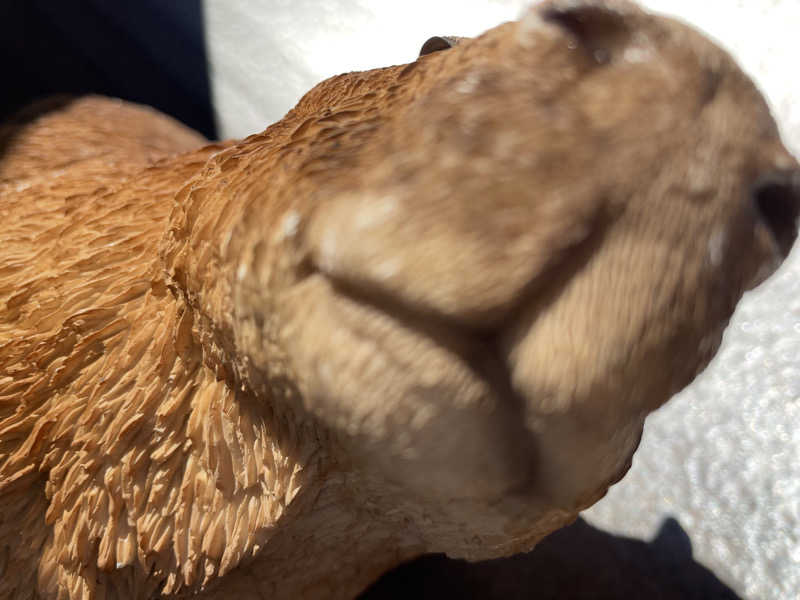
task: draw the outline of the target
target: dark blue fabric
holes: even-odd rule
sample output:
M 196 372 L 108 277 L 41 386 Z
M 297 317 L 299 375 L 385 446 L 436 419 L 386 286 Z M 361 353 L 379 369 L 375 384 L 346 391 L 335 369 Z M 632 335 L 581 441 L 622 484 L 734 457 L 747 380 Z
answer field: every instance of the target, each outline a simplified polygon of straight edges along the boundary
M 106 2 L 102 0 L 75 0 L 68 2 L 46 0 L 1 1 L 0 6 L 0 56 L 3 62 L 3 85 L 0 91 L 0 120 L 39 97 L 60 93 L 99 93 L 153 106 L 175 117 L 212 139 L 218 137 L 214 120 L 206 53 L 202 4 L 200 0 L 165 2 L 161 0 L 140 0 L 136 2 Z

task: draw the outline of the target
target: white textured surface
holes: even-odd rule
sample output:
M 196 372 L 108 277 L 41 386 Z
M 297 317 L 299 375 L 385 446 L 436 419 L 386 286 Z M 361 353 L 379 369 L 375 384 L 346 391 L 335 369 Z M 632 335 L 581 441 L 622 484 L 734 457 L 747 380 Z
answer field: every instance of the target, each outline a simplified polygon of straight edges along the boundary
M 642 442 L 629 475 L 585 515 L 596 527 L 649 540 L 667 516 L 674 516 L 691 538 L 695 559 L 715 572 L 728 585 L 747 598 L 796 599 L 800 594 L 800 249 L 774 278 L 743 300 L 727 332 L 721 352 L 706 372 L 690 387 L 649 419 Z M 281 116 L 316 82 L 336 73 L 412 61 L 422 43 L 432 35 L 470 35 L 516 16 L 527 3 L 520 0 L 471 1 L 307 0 L 206 0 L 205 8 L 214 97 L 222 136 L 239 136 L 258 131 Z M 797 154 L 800 144 L 800 0 L 647 0 L 645 4 L 661 12 L 677 15 L 703 29 L 730 49 L 767 95 L 790 148 Z

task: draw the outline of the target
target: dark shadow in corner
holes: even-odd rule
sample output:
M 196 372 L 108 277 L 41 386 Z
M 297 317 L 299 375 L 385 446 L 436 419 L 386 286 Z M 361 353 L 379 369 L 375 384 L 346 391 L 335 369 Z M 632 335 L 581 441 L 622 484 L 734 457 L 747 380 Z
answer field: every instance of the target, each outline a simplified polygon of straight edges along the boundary
M 444 555 L 429 555 L 402 566 L 386 574 L 360 596 L 360 600 L 472 598 L 489 600 L 544 599 L 627 599 L 670 600 L 703 599 L 738 600 L 739 596 L 724 584 L 708 569 L 693 559 L 690 540 L 676 519 L 668 518 L 663 523 L 655 539 L 650 543 L 607 533 L 593 527 L 581 519 L 548 537 L 529 553 L 501 559 L 470 564 L 463 561 L 447 559 Z
M 115 2 L 96 0 L 69 2 L 46 0 L 0 1 L 0 56 L 3 62 L 5 86 L 0 93 L 0 122 L 38 98 L 59 93 L 75 94 L 98 93 L 152 106 L 174 117 L 211 139 L 216 139 L 217 133 L 214 120 L 205 44 L 202 0 Z

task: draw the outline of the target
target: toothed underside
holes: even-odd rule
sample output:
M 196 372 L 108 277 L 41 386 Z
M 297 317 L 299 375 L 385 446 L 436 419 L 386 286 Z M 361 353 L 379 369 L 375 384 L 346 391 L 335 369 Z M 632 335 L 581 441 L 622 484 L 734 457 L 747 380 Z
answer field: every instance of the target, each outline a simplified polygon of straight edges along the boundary
M 197 340 L 209 333 L 194 315 L 213 315 L 219 295 L 207 294 L 214 306 L 186 308 L 187 290 L 169 290 L 180 268 L 213 289 L 223 278 L 202 281 L 208 263 L 217 260 L 214 242 L 187 249 L 183 236 L 195 228 L 217 233 L 219 224 L 192 209 L 194 198 L 225 188 L 224 172 L 251 168 L 230 144 L 212 145 L 172 159 L 168 157 L 203 145 L 201 137 L 157 112 L 108 99 L 50 100 L 0 128 L 5 153 L 0 162 L 0 257 L 0 436 L 0 598 L 138 598 L 210 588 L 209 584 L 260 551 L 291 501 L 296 512 L 307 503 L 296 496 L 303 488 L 312 502 L 321 481 L 313 457 L 323 435 L 267 402 L 221 380 L 232 375 L 213 350 L 203 355 Z M 364 127 L 348 132 L 353 122 L 369 121 L 363 110 L 374 105 L 370 89 L 387 87 L 386 103 L 394 97 L 401 67 L 333 78 L 312 90 L 284 120 L 239 145 L 254 149 L 264 171 L 291 163 L 328 168 L 324 147 L 308 156 L 308 147 L 335 144 L 337 135 L 363 135 Z M 337 592 L 354 593 L 384 569 L 404 558 L 390 543 L 372 566 L 355 573 L 339 568 Z M 239 215 L 234 193 L 222 193 L 219 201 L 231 204 L 217 214 Z M 343 526 L 321 509 L 329 522 L 306 525 L 321 530 Z M 292 555 L 298 542 L 287 538 L 275 552 Z M 246 588 L 258 571 L 238 578 Z M 358 520 L 344 526 L 351 531 L 364 525 Z M 273 589 L 274 580 L 259 583 L 261 589 Z M 175 210 L 176 189 L 184 203 Z M 173 228 L 164 248 L 164 233 Z M 319 562 L 317 569 L 336 569 Z
M 29 125 L 13 124 L 2 130 L 9 154 L 0 167 L 0 253 L 0 449 L 0 598 L 142 598 L 200 586 L 256 553 L 299 488 L 309 448 L 300 448 L 296 431 L 269 407 L 231 389 L 202 364 L 202 356 L 191 343 L 192 315 L 166 290 L 157 254 L 176 186 L 190 178 L 219 147 L 206 147 L 173 163 L 162 157 L 199 146 L 202 139 L 163 116 L 113 101 L 89 98 L 70 103 Z

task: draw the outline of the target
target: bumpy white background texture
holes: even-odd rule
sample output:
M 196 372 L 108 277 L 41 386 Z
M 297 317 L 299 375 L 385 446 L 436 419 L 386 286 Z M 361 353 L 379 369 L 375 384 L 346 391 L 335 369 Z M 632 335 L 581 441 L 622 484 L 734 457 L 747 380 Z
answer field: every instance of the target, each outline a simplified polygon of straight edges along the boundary
M 584 516 L 597 528 L 650 540 L 666 517 L 673 516 L 690 537 L 695 557 L 744 598 L 796 599 L 800 593 L 800 258 L 798 249 L 768 283 L 745 297 L 730 324 L 719 356 L 697 381 L 651 417 L 629 475 Z M 280 117 L 315 83 L 332 74 L 412 61 L 422 43 L 432 35 L 472 35 L 518 15 L 528 3 L 521 0 L 406 0 L 398 3 L 392 0 L 206 0 L 205 11 L 214 100 L 222 137 L 242 136 L 259 130 Z M 767 95 L 788 147 L 797 154 L 800 147 L 800 0 L 646 0 L 645 4 L 656 11 L 678 16 L 702 29 L 730 50 Z

